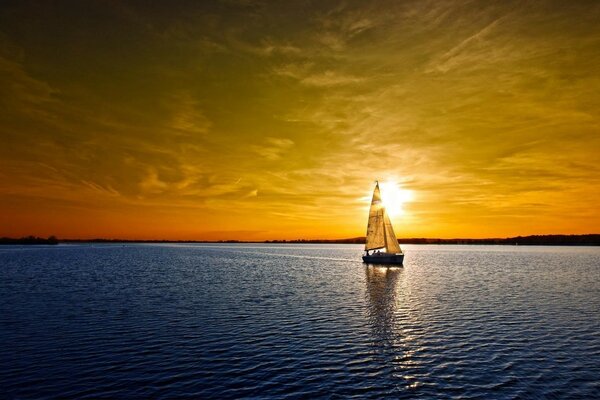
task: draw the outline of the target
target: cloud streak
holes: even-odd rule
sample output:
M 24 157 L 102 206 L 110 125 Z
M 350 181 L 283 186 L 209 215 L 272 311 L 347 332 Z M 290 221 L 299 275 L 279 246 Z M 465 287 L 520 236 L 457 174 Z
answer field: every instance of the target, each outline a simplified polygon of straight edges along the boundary
M 595 66 L 600 63 L 600 34 L 597 27 L 600 7 L 581 3 L 490 3 L 422 1 L 368 3 L 351 1 L 313 4 L 224 2 L 176 6 L 95 3 L 84 9 L 22 3 L 0 6 L 0 140 L 0 207 L 5 210 L 0 235 L 116 236 L 148 238 L 224 238 L 225 231 L 243 238 L 351 237 L 364 234 L 365 203 L 374 179 L 395 180 L 416 194 L 397 221 L 399 236 L 501 236 L 542 233 L 590 233 L 600 227 L 598 184 L 600 152 L 600 80 Z M 99 226 L 97 233 L 81 226 Z

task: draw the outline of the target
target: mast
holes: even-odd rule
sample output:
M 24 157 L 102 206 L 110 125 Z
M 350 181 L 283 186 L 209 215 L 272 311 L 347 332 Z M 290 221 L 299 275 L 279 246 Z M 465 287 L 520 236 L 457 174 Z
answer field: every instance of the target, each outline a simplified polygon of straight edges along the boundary
M 386 228 L 385 223 L 385 216 L 386 218 L 385 212 L 385 208 L 382 202 L 381 212 L 382 214 L 382 219 L 384 227 L 384 236 L 383 234 L 384 240 L 384 246 L 386 251 L 388 251 L 388 241 Z M 377 183 L 377 188 L 378 186 L 378 181 Z

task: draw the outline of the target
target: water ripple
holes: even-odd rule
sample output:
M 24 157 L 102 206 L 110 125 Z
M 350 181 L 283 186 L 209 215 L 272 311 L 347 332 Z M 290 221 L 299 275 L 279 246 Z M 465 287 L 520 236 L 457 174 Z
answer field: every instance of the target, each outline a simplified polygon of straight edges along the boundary
M 600 391 L 600 249 L 590 248 L 475 246 L 408 246 L 404 268 L 384 268 L 360 264 L 360 247 L 352 245 L 63 245 L 48 247 L 7 246 L 0 251 L 0 398 L 147 398 L 353 398 L 595 398 Z

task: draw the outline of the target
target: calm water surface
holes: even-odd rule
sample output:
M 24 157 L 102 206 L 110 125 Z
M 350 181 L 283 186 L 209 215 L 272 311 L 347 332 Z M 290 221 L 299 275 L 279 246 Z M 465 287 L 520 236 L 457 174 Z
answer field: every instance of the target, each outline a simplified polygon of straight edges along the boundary
M 406 246 L 405 268 L 366 267 L 359 261 L 362 247 L 353 245 L 140 245 L 64 245 L 44 247 L 0 246 L 0 398 L 96 397 L 295 398 L 312 397 L 335 398 L 533 398 L 600 398 L 600 248 L 480 246 Z

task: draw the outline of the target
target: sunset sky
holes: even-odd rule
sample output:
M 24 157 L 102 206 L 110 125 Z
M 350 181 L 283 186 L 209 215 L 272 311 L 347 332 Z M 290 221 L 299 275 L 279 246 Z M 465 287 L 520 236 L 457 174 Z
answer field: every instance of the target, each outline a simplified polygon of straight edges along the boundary
M 398 237 L 495 237 L 558 233 L 600 233 L 600 1 L 257 1 L 247 0 L 151 2 L 93 1 L 3 1 L 0 6 L 0 236 L 55 235 L 61 238 L 185 239 L 242 240 L 363 237 L 374 180 L 379 179 L 398 203 L 389 205 Z

